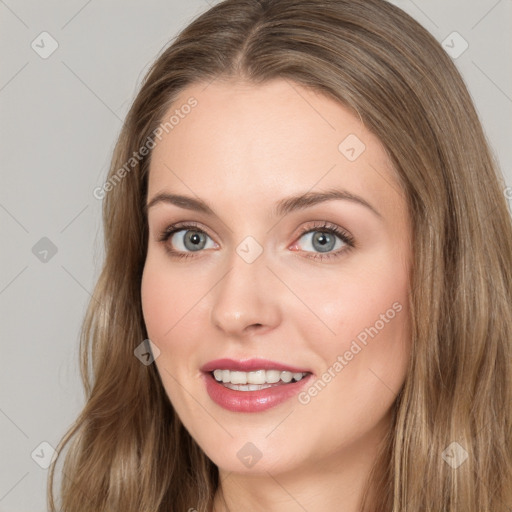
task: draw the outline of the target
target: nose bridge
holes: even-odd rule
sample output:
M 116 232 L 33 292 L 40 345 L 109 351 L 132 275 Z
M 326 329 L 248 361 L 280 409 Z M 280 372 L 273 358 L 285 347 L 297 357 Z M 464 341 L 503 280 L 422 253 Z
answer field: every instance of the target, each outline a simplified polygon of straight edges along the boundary
M 229 261 L 229 268 L 227 272 L 214 288 L 211 318 L 213 325 L 229 334 L 243 334 L 246 329 L 257 326 L 261 329 L 274 327 L 280 322 L 281 316 L 277 295 L 275 278 L 267 267 L 267 259 L 262 247 L 251 237 L 246 237 L 235 249 Z

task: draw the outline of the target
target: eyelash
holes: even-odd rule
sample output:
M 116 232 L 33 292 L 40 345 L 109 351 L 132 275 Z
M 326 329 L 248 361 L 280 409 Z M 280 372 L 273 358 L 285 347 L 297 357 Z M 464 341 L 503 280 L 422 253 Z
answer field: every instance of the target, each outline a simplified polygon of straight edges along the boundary
M 319 225 L 315 224 L 312 226 L 304 227 L 299 234 L 297 240 L 307 233 L 312 232 L 319 231 L 337 236 L 346 244 L 343 248 L 336 251 L 323 254 L 321 253 L 312 253 L 305 251 L 308 254 L 313 254 L 305 257 L 320 260 L 325 260 L 338 257 L 354 248 L 355 244 L 354 238 L 347 232 L 335 225 L 328 222 L 323 222 Z M 171 257 L 178 258 L 187 258 L 194 257 L 193 252 L 180 252 L 171 249 L 166 243 L 174 233 L 184 230 L 188 230 L 197 231 L 209 236 L 204 230 L 200 228 L 198 224 L 191 222 L 190 223 L 180 224 L 179 223 L 168 226 L 159 236 L 158 241 L 164 244 L 167 252 Z

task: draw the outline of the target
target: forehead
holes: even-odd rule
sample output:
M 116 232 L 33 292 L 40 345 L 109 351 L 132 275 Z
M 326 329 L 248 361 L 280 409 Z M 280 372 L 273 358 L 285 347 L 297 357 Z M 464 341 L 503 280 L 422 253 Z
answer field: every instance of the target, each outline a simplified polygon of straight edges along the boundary
M 183 90 L 165 115 L 162 122 L 171 121 L 153 150 L 149 174 L 148 196 L 168 189 L 178 193 L 194 194 L 209 200 L 226 201 L 231 198 L 247 203 L 258 202 L 260 207 L 272 199 L 307 191 L 341 186 L 355 194 L 363 195 L 373 202 L 395 202 L 399 186 L 384 148 L 376 137 L 366 129 L 360 119 L 345 106 L 331 98 L 284 79 L 279 79 L 262 84 L 217 80 L 209 84 L 195 84 Z

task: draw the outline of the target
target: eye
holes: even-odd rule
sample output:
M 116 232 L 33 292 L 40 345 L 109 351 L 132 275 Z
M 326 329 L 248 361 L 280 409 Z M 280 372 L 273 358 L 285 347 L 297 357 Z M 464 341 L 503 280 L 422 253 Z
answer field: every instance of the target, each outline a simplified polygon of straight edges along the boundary
M 297 246 L 302 251 L 314 253 L 308 257 L 321 259 L 338 256 L 350 249 L 354 247 L 354 241 L 352 236 L 337 226 L 326 222 L 319 225 L 309 226 L 304 229 L 300 237 L 293 247 L 295 249 Z
M 196 230 L 182 229 L 176 232 L 169 238 L 178 251 L 198 251 L 207 248 L 208 236 L 203 232 Z
M 190 253 L 202 251 L 204 249 L 216 248 L 217 245 L 203 230 L 192 224 L 185 225 L 172 225 L 166 228 L 164 232 L 160 235 L 159 241 L 165 243 L 167 251 L 173 256 L 180 257 L 189 257 Z
M 298 239 L 290 249 L 311 253 L 307 258 L 322 259 L 339 256 L 355 246 L 353 237 L 341 228 L 327 221 L 303 229 Z M 188 224 L 174 224 L 169 226 L 160 234 L 159 241 L 164 243 L 166 250 L 170 256 L 178 258 L 186 258 L 191 257 L 205 249 L 219 248 L 218 246 L 206 232 L 193 222 Z

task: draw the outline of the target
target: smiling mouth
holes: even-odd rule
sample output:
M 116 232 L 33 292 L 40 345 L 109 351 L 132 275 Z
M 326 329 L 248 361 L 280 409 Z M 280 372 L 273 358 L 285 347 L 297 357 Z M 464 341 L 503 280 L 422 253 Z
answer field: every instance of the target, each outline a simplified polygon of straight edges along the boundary
M 257 391 L 273 387 L 280 386 L 301 381 L 302 379 L 310 374 L 309 372 L 295 372 L 276 370 L 271 369 L 267 371 L 263 369 L 249 372 L 221 369 L 216 369 L 210 373 L 217 382 L 227 388 L 238 391 Z

